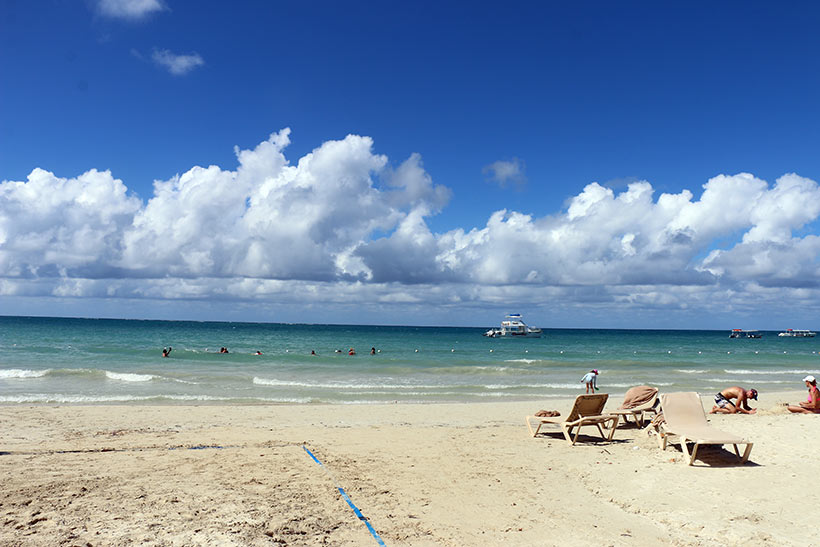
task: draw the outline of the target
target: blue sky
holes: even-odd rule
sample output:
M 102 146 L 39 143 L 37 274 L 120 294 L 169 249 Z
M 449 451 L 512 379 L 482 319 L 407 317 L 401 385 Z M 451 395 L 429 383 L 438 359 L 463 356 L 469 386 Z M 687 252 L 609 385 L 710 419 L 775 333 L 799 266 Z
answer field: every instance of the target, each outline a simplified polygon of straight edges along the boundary
M 820 10 L 811 4 L 693 3 L 674 7 L 648 3 L 522 3 L 517 5 L 436 3 L 243 2 L 234 4 L 148 0 L 88 0 L 84 2 L 4 2 L 0 14 L 0 294 L 6 313 L 321 322 L 494 324 L 504 312 L 521 311 L 543 326 L 786 328 L 780 321 L 812 321 L 817 294 L 819 181 Z M 243 178 L 235 147 L 265 167 Z M 214 220 L 207 211 L 221 208 L 227 212 Z

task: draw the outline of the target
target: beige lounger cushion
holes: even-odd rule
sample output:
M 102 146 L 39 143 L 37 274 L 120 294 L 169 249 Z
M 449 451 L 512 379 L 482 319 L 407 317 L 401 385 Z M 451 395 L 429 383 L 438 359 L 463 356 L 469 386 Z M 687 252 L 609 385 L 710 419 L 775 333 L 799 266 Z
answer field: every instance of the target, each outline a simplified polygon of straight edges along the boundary
M 664 420 L 659 426 L 661 448 L 665 449 L 669 436 L 679 436 L 682 451 L 688 456 L 688 464 L 693 465 L 699 445 L 710 444 L 720 445 L 727 444 L 732 444 L 738 457 L 745 463 L 748 459 L 753 443 L 736 435 L 719 430 L 708 423 L 699 395 L 695 392 L 666 393 L 661 396 L 661 404 Z M 686 443 L 694 441 L 694 448 L 690 456 Z M 738 447 L 741 443 L 747 445 L 741 457 Z

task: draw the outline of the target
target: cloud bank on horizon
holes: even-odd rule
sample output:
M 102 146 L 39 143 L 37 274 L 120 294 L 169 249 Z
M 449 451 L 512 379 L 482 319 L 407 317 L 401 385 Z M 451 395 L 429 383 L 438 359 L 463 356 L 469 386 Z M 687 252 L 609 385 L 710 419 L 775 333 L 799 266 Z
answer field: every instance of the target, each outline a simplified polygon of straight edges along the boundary
M 754 294 L 756 307 L 769 303 L 807 305 L 817 300 L 820 269 L 820 237 L 805 228 L 820 216 L 820 188 L 815 181 L 793 174 L 782 175 L 772 186 L 748 173 L 716 176 L 706 182 L 698 198 L 690 190 L 656 196 L 649 181 L 634 182 L 619 193 L 592 181 L 561 210 L 543 217 L 500 209 L 483 226 L 433 233 L 427 220 L 442 211 L 452 197 L 450 189 L 433 182 L 416 153 L 394 167 L 385 156 L 374 153 L 372 138 L 354 135 L 325 143 L 292 163 L 285 156 L 291 133 L 285 128 L 250 150 L 236 149 L 237 169 L 197 166 L 167 180 L 155 181 L 152 195 L 144 202 L 108 171 L 91 170 L 69 179 L 36 167 L 24 181 L 0 181 L 0 296 L 22 296 L 243 300 L 332 304 L 357 299 L 389 305 L 498 305 L 625 306 L 633 308 L 676 309 L 698 306 L 705 310 L 730 304 L 738 291 Z

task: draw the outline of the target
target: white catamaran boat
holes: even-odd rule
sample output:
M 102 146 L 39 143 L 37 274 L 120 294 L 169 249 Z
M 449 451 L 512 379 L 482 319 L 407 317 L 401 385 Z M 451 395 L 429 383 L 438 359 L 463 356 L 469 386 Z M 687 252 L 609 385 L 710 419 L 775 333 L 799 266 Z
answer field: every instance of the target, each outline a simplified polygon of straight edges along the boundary
M 490 329 L 483 335 L 489 337 L 523 337 L 540 338 L 542 331 L 540 328 L 529 326 L 523 321 L 520 314 L 508 314 L 501 323 L 501 327 L 496 329 Z
M 779 337 L 815 337 L 816 333 L 809 330 L 787 329 L 786 331 L 778 334 Z
M 757 330 L 752 330 L 732 329 L 729 338 L 750 338 L 757 339 L 762 338 L 762 333 Z

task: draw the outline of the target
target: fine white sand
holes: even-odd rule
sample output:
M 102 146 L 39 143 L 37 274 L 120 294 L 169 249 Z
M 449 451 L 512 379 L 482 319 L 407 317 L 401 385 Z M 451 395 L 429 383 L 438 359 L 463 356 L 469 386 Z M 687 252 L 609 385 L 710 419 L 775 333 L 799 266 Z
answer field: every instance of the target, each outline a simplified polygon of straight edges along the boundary
M 661 451 L 655 438 L 633 426 L 620 426 L 612 443 L 583 435 L 578 445 L 570 446 L 559 433 L 531 438 L 523 417 L 543 408 L 568 412 L 572 401 L 451 405 L 261 406 L 0 406 L 0 544 L 5 545 L 309 545 L 378 545 L 335 487 L 341 486 L 387 545 L 739 545 L 744 544 L 811 545 L 820 497 L 815 485 L 820 474 L 820 415 L 789 415 L 779 403 L 805 399 L 805 392 L 785 394 L 764 394 L 757 416 L 709 416 L 714 426 L 754 440 L 750 463 L 740 466 L 730 448 L 702 448 L 695 466 L 686 466 L 677 444 Z M 319 466 L 302 447 L 311 450 L 324 466 Z M 616 408 L 620 400 L 610 400 L 607 409 Z

